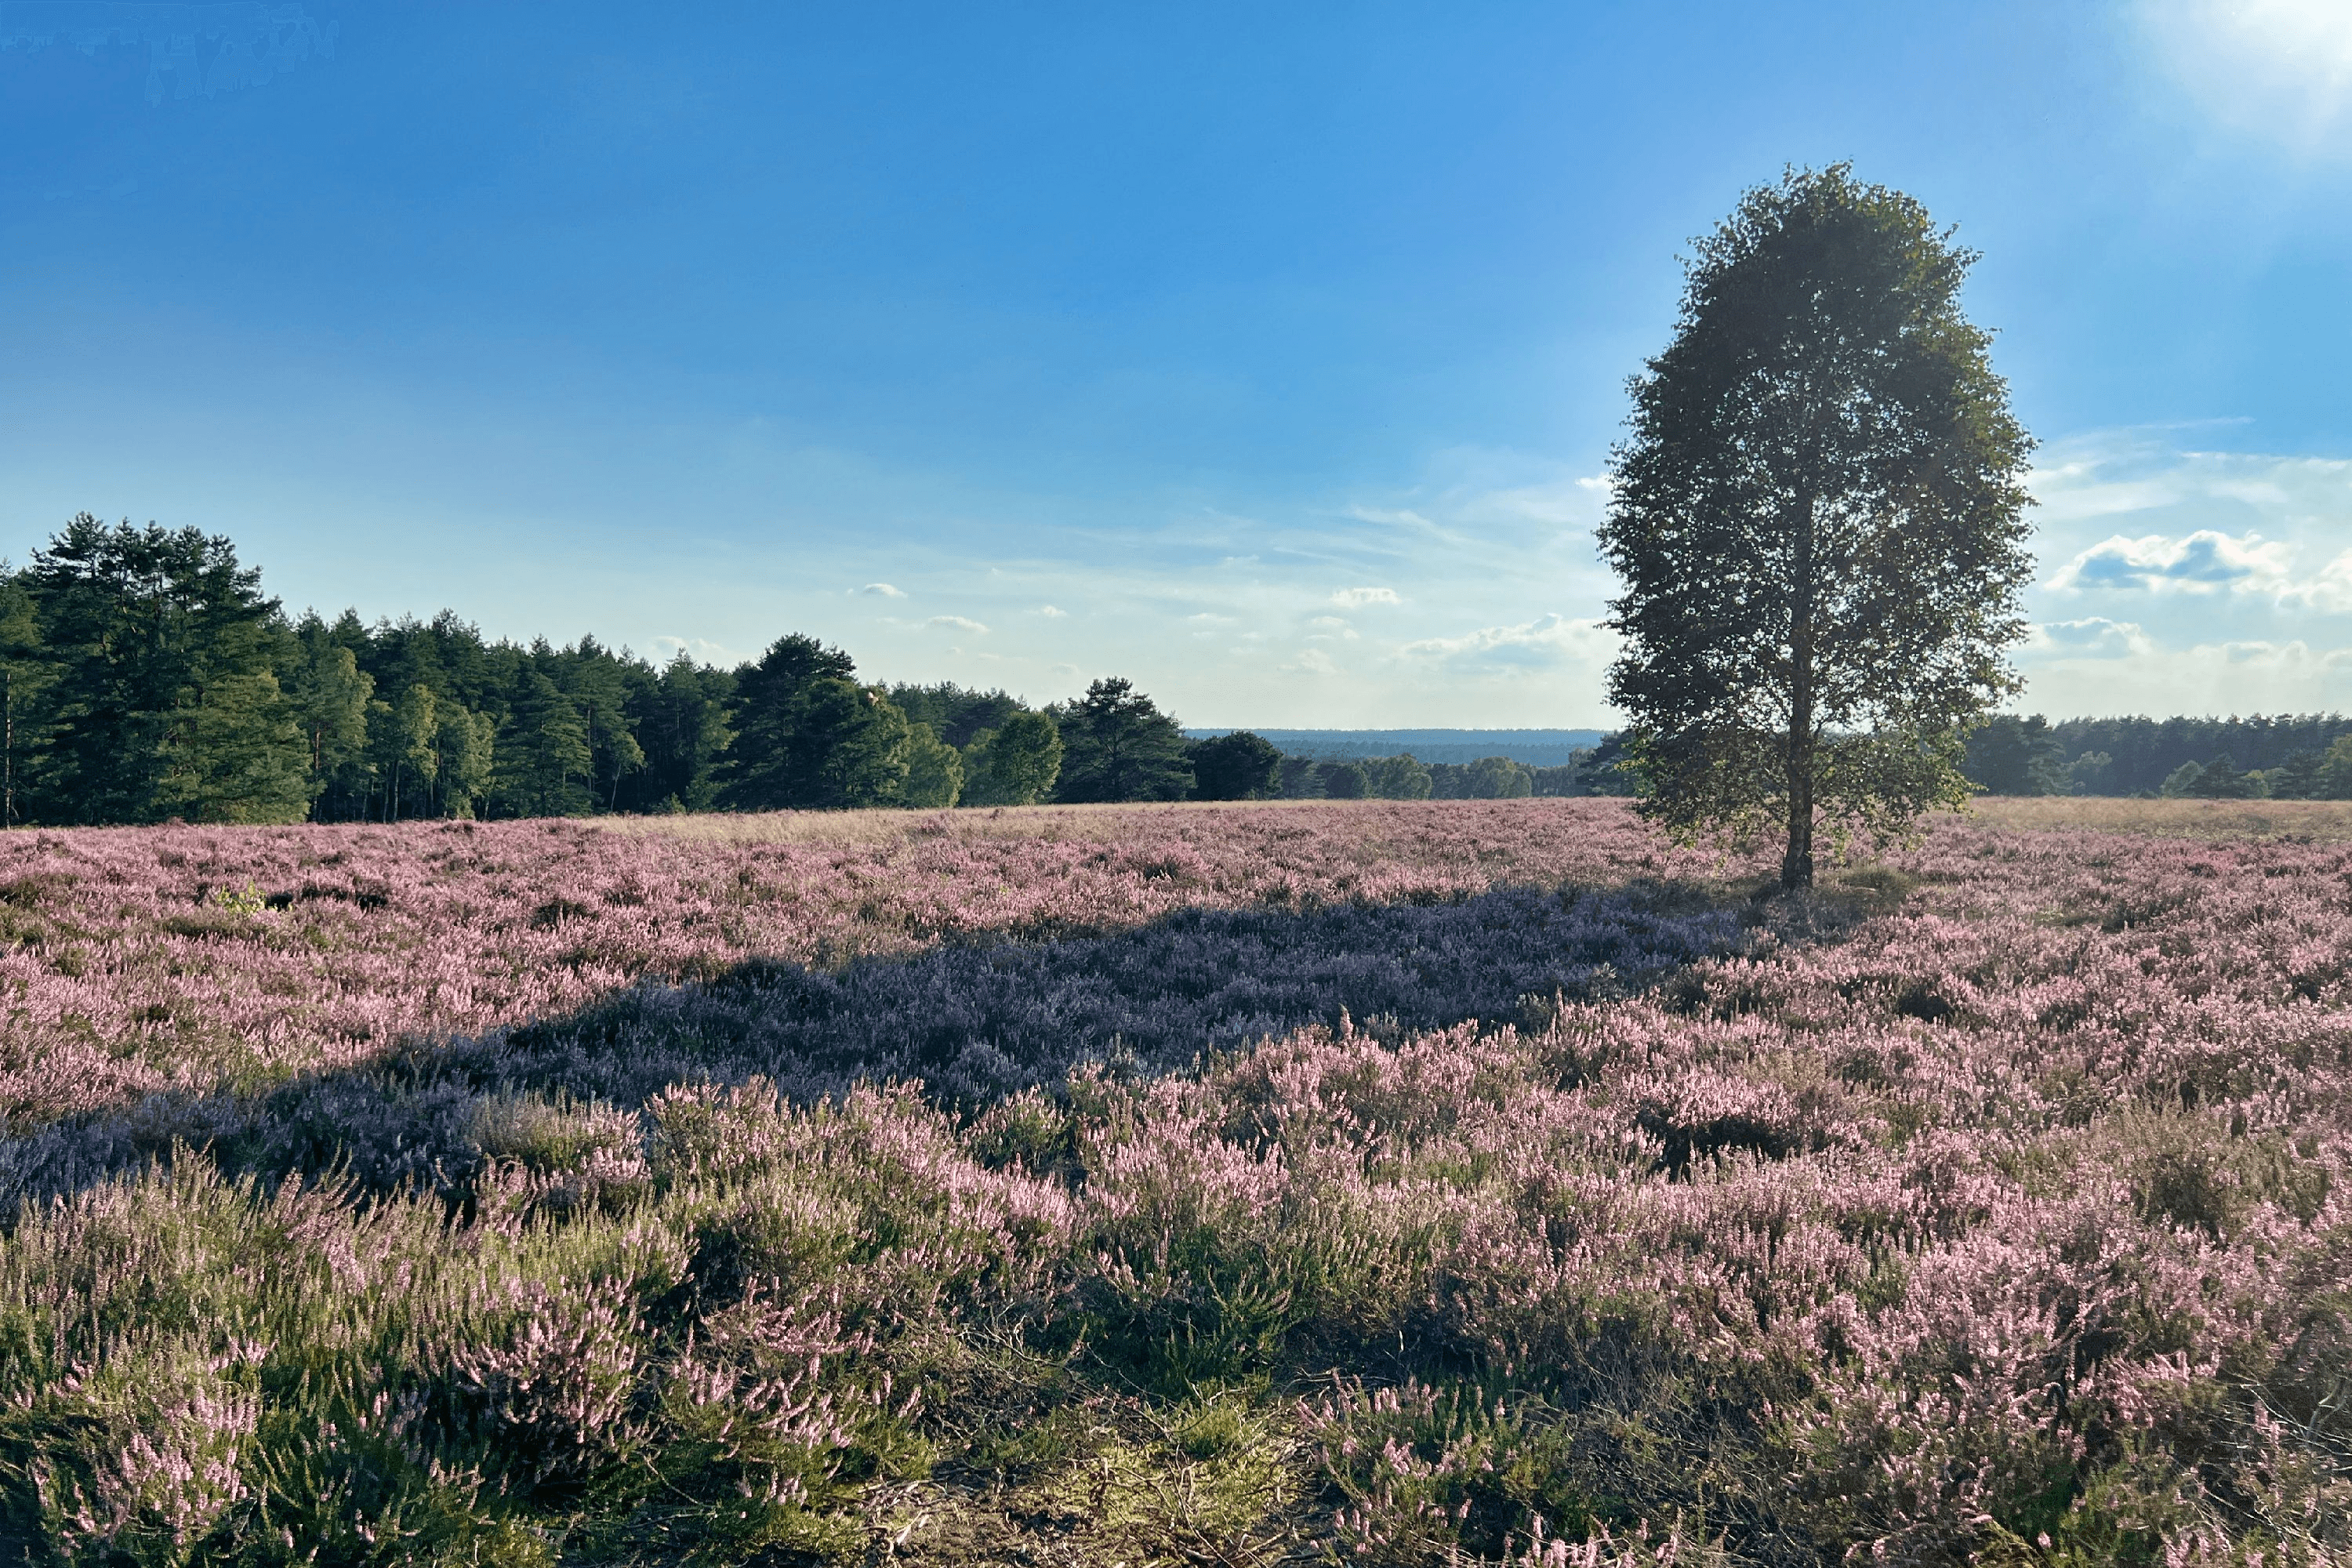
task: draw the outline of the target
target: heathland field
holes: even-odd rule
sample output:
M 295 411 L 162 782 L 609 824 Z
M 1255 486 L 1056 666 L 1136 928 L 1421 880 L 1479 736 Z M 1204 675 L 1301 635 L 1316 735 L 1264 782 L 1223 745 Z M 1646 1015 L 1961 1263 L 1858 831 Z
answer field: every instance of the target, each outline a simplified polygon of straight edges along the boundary
M 1669 848 L 1609 799 L 1082 808 L 366 826 L 22 831 L 1 837 L 0 1562 L 1211 1563 L 2326 1563 L 2352 1549 L 2352 807 L 2283 803 L 1996 803 L 1790 898 L 1759 894 L 1761 865 Z

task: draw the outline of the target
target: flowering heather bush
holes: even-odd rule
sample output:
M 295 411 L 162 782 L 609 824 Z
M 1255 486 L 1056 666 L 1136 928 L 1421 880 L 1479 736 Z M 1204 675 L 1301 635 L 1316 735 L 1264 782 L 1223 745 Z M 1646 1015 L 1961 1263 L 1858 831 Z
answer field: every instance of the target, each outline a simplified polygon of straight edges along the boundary
M 0 979 L 11 999 L 0 1024 L 0 1130 L 14 1131 L 161 1090 L 266 1085 L 299 1073 L 360 1067 L 421 1036 L 475 1033 L 564 1013 L 640 980 L 712 976 L 751 958 L 824 965 L 858 953 L 909 953 L 945 940 L 1117 931 L 1189 908 L 1300 910 L 1448 900 L 1505 885 L 1602 883 L 1698 870 L 1704 859 L 1663 850 L 1620 813 L 1579 811 L 1565 802 L 1046 812 L 880 815 L 891 826 L 877 833 L 871 816 L 725 819 L 730 837 L 606 830 L 572 822 L 30 832 L 0 836 Z
M 1450 1027 L 1363 1026 L 1345 964 L 1279 996 L 1339 997 L 1351 1014 L 1168 1076 L 1084 1066 L 1064 1080 L 950 1106 L 912 1086 L 862 1087 L 815 1105 L 737 1071 L 747 1035 L 710 1042 L 722 1071 L 626 1100 L 581 1093 L 562 1072 L 434 1079 L 475 1165 L 462 1186 L 404 1195 L 339 1178 L 267 1183 L 244 1145 L 100 1180 L 23 1209 L 0 1256 L 0 1534 L 32 1562 L 1334 1562 L 1643 1568 L 1664 1563 L 2325 1563 L 2352 1559 L 2352 923 L 2344 846 L 1997 832 L 1957 825 L 1809 900 L 1739 902 L 1737 939 L 1692 895 L 1474 900 L 1361 915 L 1360 952 L 1422 919 L 1509 910 L 1558 925 L 1586 966 L 1613 913 L 1629 953 L 1689 943 L 1690 960 Z M 828 992 L 805 974 L 660 1010 L 649 990 L 546 1032 L 486 1033 L 457 1052 L 628 1057 L 637 1029 L 684 1061 L 694 1026 Z M 1130 971 L 1124 936 L 1094 935 L 1070 962 L 1012 947 L 1032 988 Z M 903 1003 L 957 986 L 887 987 L 943 957 L 822 977 Z M 1341 949 L 1256 931 L 1263 909 L 1232 929 L 1285 964 Z M 1549 823 L 1630 834 L 1609 803 L 1569 803 Z M 1215 921 L 1141 916 L 1197 941 Z

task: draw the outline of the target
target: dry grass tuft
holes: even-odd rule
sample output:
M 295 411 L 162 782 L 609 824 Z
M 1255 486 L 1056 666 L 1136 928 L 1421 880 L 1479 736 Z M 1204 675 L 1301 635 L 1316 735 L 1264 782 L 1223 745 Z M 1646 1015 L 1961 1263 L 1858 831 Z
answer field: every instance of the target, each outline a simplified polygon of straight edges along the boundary
M 1987 797 L 1973 802 L 1972 814 L 1989 826 L 2032 831 L 2082 831 L 2209 839 L 2289 839 L 2328 842 L 2352 841 L 2352 801 L 2142 799 L 2076 796 Z

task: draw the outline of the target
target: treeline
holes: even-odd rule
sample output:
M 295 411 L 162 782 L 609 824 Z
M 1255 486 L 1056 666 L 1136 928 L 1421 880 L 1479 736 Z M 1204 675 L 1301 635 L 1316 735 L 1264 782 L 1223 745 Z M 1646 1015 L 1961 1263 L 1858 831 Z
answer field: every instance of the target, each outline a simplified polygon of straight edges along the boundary
M 802 635 L 782 637 L 757 661 L 724 670 L 679 656 L 662 667 L 585 637 L 569 647 L 489 641 L 453 614 L 366 626 L 355 616 L 288 617 L 226 539 L 187 529 L 108 525 L 84 513 L 17 570 L 0 573 L 0 816 L 8 823 L 269 822 L 887 805 L 1013 805 L 1038 801 L 1176 800 L 1202 793 L 1179 726 L 1123 679 L 1097 680 L 1082 699 L 1038 710 L 1002 691 L 860 683 L 849 655 Z
M 1255 798 L 1493 798 L 1611 791 L 1609 758 L 1537 769 L 1503 758 L 1424 764 L 1408 755 L 1329 763 L 1289 756 L 1247 731 L 1195 741 L 1126 679 L 1099 679 L 1075 700 L 1036 708 L 1002 690 L 861 681 L 849 654 L 797 633 L 781 637 L 759 659 L 727 670 L 678 656 L 661 667 L 585 637 L 571 646 L 488 640 L 455 614 L 366 625 L 355 615 L 288 616 L 226 539 L 187 529 L 110 525 L 84 513 L 16 571 L 0 571 L 0 819 L 11 824 L 250 823 L 675 812 Z
M 1410 752 L 1383 757 L 1319 757 L 1283 754 L 1271 787 L 1262 793 L 1282 798 L 1479 799 L 1633 795 L 1635 788 L 1632 774 L 1622 770 L 1619 741 L 1612 736 L 1595 747 L 1572 750 L 1570 762 L 1557 766 L 1532 766 L 1508 757 L 1492 756 L 1468 763 L 1423 762 Z
M 2076 719 L 2052 723 L 2042 716 L 1999 716 L 1970 734 L 1965 772 L 1971 782 L 1990 794 L 2352 799 L 2352 719 L 2334 714 L 2257 716 L 2252 717 Z

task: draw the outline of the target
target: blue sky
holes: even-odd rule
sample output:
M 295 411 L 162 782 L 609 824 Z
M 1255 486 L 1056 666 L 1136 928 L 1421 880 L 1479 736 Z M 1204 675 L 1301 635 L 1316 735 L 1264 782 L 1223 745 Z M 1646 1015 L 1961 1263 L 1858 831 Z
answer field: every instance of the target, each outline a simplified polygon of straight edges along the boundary
M 578 637 L 732 661 L 793 628 L 844 644 L 872 679 L 953 679 L 1052 700 L 1118 672 L 1197 725 L 1602 724 L 1608 583 L 1591 545 L 1626 379 L 1669 333 L 1685 244 L 1783 165 L 1837 160 L 1915 194 L 1984 255 L 1967 298 L 2042 448 L 2028 707 L 2056 713 L 2352 708 L 2352 9 L 2339 0 L 2155 4 L 1472 5 L 0 5 L 0 547 L 19 561 L 79 509 L 228 532 L 289 605 L 389 616 L 453 607 L 493 635 Z

